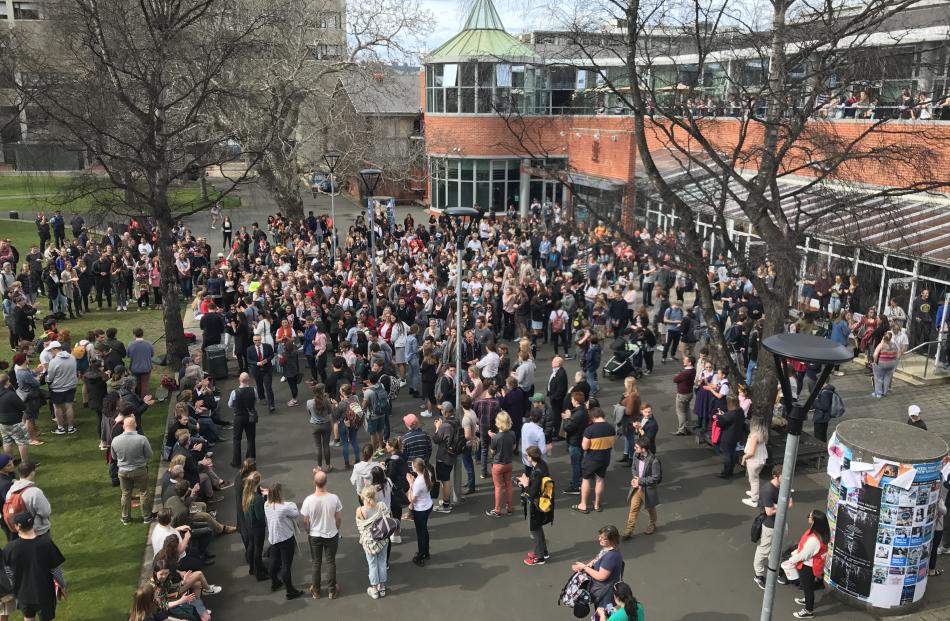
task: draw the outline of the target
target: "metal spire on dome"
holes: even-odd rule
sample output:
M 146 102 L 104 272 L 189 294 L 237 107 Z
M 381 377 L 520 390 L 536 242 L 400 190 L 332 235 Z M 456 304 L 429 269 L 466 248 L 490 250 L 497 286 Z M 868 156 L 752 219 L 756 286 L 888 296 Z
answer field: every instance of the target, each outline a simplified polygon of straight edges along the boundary
M 475 0 L 470 13 L 462 30 L 505 30 L 499 15 L 491 0 Z

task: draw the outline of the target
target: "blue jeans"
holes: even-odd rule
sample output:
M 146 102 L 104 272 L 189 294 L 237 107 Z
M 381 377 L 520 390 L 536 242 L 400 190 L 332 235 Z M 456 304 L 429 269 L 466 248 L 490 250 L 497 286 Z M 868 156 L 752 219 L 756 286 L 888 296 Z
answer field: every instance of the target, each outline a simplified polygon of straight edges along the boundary
M 467 489 L 474 490 L 476 486 L 475 481 L 475 473 L 474 462 L 472 454 L 472 450 L 470 446 L 466 446 L 466 447 L 461 455 L 462 462 L 467 474 Z
M 387 548 L 383 547 L 381 551 L 374 555 L 366 553 L 366 557 L 368 565 L 368 578 L 371 586 L 385 584 L 388 578 L 386 566 L 387 564 Z
M 359 430 L 346 427 L 345 425 L 341 425 L 340 432 L 340 439 L 342 446 L 343 458 L 346 465 L 350 465 L 349 454 L 349 449 L 352 448 L 354 463 L 360 461 L 360 450 L 358 444 L 357 438 Z
M 415 358 L 413 362 L 408 363 L 407 368 L 407 382 L 409 389 L 419 392 L 421 384 L 420 365 Z
M 747 365 L 746 374 L 746 386 L 752 386 L 753 376 L 754 372 L 757 367 L 757 362 L 750 360 Z
M 637 437 L 637 431 L 632 427 L 627 419 L 624 419 L 623 425 L 625 426 L 623 435 L 624 439 L 624 457 L 633 456 L 635 452 L 634 447 Z
M 598 391 L 597 372 L 596 367 L 591 369 L 585 369 L 586 380 L 590 386 L 591 391 L 590 392 L 591 396 L 596 395 Z
M 568 446 L 571 463 L 571 479 L 570 490 L 579 490 L 581 486 L 581 467 L 583 452 L 582 447 L 570 445 Z

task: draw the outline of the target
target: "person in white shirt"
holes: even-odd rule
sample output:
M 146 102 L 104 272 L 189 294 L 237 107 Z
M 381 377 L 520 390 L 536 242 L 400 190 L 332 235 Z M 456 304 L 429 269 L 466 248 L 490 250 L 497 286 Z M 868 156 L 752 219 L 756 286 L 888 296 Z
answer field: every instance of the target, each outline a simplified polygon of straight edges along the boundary
M 433 504 L 430 492 L 433 483 L 425 462 L 422 458 L 415 458 L 412 463 L 412 471 L 406 474 L 406 478 L 410 488 L 407 493 L 411 508 L 417 537 L 417 553 L 412 559 L 415 564 L 421 567 L 430 556 L 429 551 L 429 534 L 427 524 L 432 511 Z
M 311 596 L 316 599 L 320 598 L 322 564 L 325 558 L 327 569 L 327 586 L 330 599 L 335 599 L 338 595 L 338 587 L 336 577 L 336 557 L 339 540 L 339 529 L 342 519 L 342 503 L 338 496 L 327 491 L 327 474 L 318 468 L 313 470 L 315 491 L 303 501 L 300 511 L 303 518 L 304 525 L 307 530 L 312 562 L 312 583 L 309 589 Z
M 475 365 L 477 369 L 481 372 L 482 377 L 486 379 L 493 378 L 497 376 L 500 359 L 495 350 L 495 345 L 491 343 L 485 344 L 486 353 Z
M 270 574 L 272 592 L 284 586 L 286 590 L 286 599 L 291 600 L 301 597 L 304 593 L 294 587 L 291 572 L 296 545 L 295 534 L 295 521 L 300 515 L 295 503 L 283 500 L 283 491 L 281 483 L 275 481 L 266 490 L 267 499 L 264 506 L 270 548 Z
M 536 446 L 541 452 L 542 456 L 547 456 L 550 452 L 550 445 L 546 443 L 545 435 L 540 423 L 543 416 L 543 411 L 533 408 L 527 414 L 528 421 L 523 426 L 521 432 L 521 439 L 520 443 L 523 463 L 525 467 L 525 476 L 530 477 L 532 467 L 532 463 L 527 454 L 528 449 L 532 446 Z

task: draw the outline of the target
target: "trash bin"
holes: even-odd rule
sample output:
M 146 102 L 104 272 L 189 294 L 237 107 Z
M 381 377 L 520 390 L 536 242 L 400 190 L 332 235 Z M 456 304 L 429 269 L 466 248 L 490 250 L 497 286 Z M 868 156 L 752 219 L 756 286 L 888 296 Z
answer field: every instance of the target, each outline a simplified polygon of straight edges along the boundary
M 14 220 L 18 220 L 20 219 L 19 212 L 17 211 L 10 211 L 9 214 L 9 219 Z
M 205 369 L 211 377 L 217 380 L 228 378 L 228 371 L 226 353 L 226 346 L 219 344 L 217 345 L 209 345 L 205 350 L 204 356 L 205 364 Z

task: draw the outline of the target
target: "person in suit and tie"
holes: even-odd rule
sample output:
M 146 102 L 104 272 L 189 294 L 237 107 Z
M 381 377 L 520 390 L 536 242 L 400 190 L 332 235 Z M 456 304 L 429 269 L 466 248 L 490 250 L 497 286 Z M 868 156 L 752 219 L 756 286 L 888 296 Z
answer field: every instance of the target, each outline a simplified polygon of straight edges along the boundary
M 247 363 L 256 382 L 256 389 L 258 401 L 266 399 L 269 411 L 273 413 L 275 409 L 272 382 L 272 373 L 273 369 L 272 362 L 274 350 L 270 344 L 262 343 L 261 335 L 254 335 L 252 344 L 247 351 Z
M 551 410 L 555 415 L 555 419 L 554 440 L 558 440 L 560 431 L 561 421 L 560 415 L 564 411 L 565 407 L 564 403 L 567 395 L 568 384 L 567 373 L 562 367 L 563 362 L 563 358 L 556 356 L 551 360 L 552 372 L 547 385 L 547 396 L 550 402 Z
M 628 492 L 629 510 L 626 527 L 621 539 L 627 541 L 633 537 L 638 515 L 641 508 L 646 507 L 651 522 L 644 533 L 649 535 L 656 531 L 657 514 L 656 507 L 659 503 L 659 497 L 657 488 L 662 479 L 662 470 L 660 461 L 650 449 L 651 440 L 642 435 L 636 442 L 634 447 L 636 458 L 632 466 L 632 473 L 631 486 Z
M 742 440 L 744 432 L 744 415 L 740 407 L 738 399 L 735 395 L 730 394 L 726 399 L 727 411 L 718 413 L 716 419 L 720 429 L 719 448 L 723 463 L 722 471 L 716 476 L 723 479 L 732 479 L 736 463 L 736 444 Z
M 110 246 L 114 249 L 118 247 L 119 242 L 119 238 L 114 232 L 112 227 L 108 227 L 105 234 L 102 239 L 101 244 L 104 248 Z
M 641 437 L 646 439 L 648 443 L 649 451 L 652 455 L 656 453 L 656 445 L 655 441 L 658 433 L 658 423 L 652 415 L 652 408 L 650 404 L 644 403 L 641 407 L 642 420 L 639 423 L 632 423 L 639 433 Z

